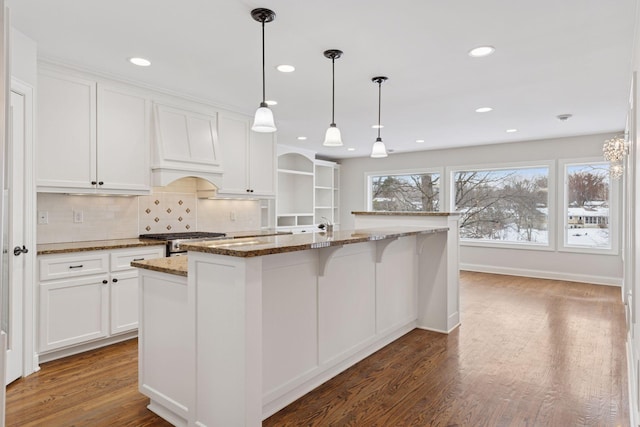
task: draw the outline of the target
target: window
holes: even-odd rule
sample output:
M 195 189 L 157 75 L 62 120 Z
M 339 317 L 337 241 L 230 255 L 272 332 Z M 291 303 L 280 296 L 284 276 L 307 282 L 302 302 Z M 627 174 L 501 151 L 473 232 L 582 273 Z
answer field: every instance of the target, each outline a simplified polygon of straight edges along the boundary
M 374 211 L 440 211 L 440 173 L 432 172 L 405 172 L 403 173 L 388 173 L 368 176 L 369 208 Z
M 564 248 L 582 248 L 600 250 L 612 250 L 612 234 L 610 226 L 611 210 L 613 206 L 608 163 L 599 161 L 592 162 L 568 162 L 564 164 L 564 228 Z
M 549 166 L 534 166 L 530 167 L 499 169 L 470 169 L 453 171 L 452 176 L 453 182 L 454 210 L 462 213 L 460 221 L 460 238 L 464 241 L 515 243 L 544 246 L 549 246 Z

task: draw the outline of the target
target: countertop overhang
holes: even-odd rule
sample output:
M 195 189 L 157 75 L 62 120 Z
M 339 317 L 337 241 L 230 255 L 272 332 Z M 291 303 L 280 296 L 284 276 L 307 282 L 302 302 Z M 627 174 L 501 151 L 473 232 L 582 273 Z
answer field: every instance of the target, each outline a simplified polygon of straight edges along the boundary
M 414 211 L 352 211 L 351 213 L 354 215 L 386 216 L 459 216 L 462 215 L 458 212 L 436 212 Z
M 420 227 L 401 226 L 395 227 L 335 231 L 331 233 L 324 232 L 304 233 L 280 236 L 270 236 L 192 243 L 186 243 L 180 246 L 187 251 L 191 251 L 238 257 L 252 257 L 299 251 L 371 241 L 381 240 L 413 235 L 440 233 L 449 231 L 449 227 Z

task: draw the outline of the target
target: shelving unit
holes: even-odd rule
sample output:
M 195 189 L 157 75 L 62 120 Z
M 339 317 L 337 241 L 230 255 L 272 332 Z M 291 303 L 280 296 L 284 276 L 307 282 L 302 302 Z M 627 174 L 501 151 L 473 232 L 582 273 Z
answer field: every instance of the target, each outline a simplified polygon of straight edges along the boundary
M 334 224 L 334 227 L 339 224 L 339 211 L 338 207 L 339 199 L 339 165 L 333 162 L 319 160 L 315 160 L 315 183 L 314 188 L 315 198 L 314 205 L 315 223 L 317 224 L 329 221 Z
M 278 155 L 278 181 L 276 226 L 280 229 L 295 232 L 310 232 L 319 231 L 317 225 L 328 221 L 336 225 L 339 221 L 338 199 L 339 193 L 339 165 L 334 162 L 314 159 L 310 153 L 285 152 Z
M 278 181 L 277 214 L 276 227 L 285 228 L 292 231 L 304 231 L 313 227 L 314 223 L 314 196 L 313 192 L 314 180 L 314 167 L 313 160 L 301 154 L 295 153 L 287 153 L 278 157 Z

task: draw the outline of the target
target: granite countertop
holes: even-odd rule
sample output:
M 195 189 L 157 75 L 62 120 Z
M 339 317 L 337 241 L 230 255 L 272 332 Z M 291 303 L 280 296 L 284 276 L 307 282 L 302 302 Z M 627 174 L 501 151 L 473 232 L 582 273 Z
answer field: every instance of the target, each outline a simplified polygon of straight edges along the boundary
M 37 245 L 37 255 L 69 253 L 99 250 L 103 250 L 149 246 L 164 246 L 166 242 L 153 239 L 147 239 L 132 238 L 128 239 L 121 239 L 88 241 L 41 244 Z
M 435 212 L 413 211 L 352 211 L 351 213 L 354 215 L 391 216 L 457 216 L 461 214 L 458 212 Z
M 159 258 L 141 261 L 135 261 L 130 264 L 135 267 L 182 276 L 187 276 L 188 264 L 188 256 L 177 256 L 175 257 Z
M 386 227 L 384 228 L 376 228 L 356 230 L 343 230 L 330 233 L 325 232 L 270 236 L 219 240 L 205 242 L 183 243 L 180 248 L 192 251 L 239 257 L 251 257 L 335 246 L 413 235 L 438 233 L 448 231 L 448 227 Z
M 105 250 L 123 248 L 148 246 L 165 245 L 166 241 L 153 239 L 128 238 L 130 239 L 120 239 L 56 243 L 40 244 L 37 245 L 37 255 L 69 253 L 98 250 Z M 291 234 L 290 232 L 283 232 L 272 229 L 256 230 L 230 232 L 226 232 L 226 237 L 231 239 Z

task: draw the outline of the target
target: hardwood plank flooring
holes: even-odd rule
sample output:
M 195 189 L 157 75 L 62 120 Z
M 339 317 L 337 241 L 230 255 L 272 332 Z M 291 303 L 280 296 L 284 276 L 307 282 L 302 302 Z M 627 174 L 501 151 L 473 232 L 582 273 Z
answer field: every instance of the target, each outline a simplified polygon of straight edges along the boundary
M 38 426 L 57 427 L 84 426 L 99 427 L 132 426 L 172 426 L 146 408 L 149 399 L 138 392 L 137 359 L 137 340 L 134 339 L 99 349 L 57 360 L 43 364 L 39 372 L 18 380 L 8 386 L 6 408 L 6 427 L 25 427 Z
M 263 426 L 570 426 L 582 425 L 605 426 L 629 426 L 625 342 L 626 329 L 619 288 L 546 280 L 464 272 L 461 276 L 462 326 L 448 336 L 416 329 L 329 381 L 264 421 Z M 147 399 L 137 392 L 137 344 L 135 340 L 42 365 L 40 372 L 11 384 L 7 391 L 7 426 L 165 426 L 169 425 L 146 409 Z

